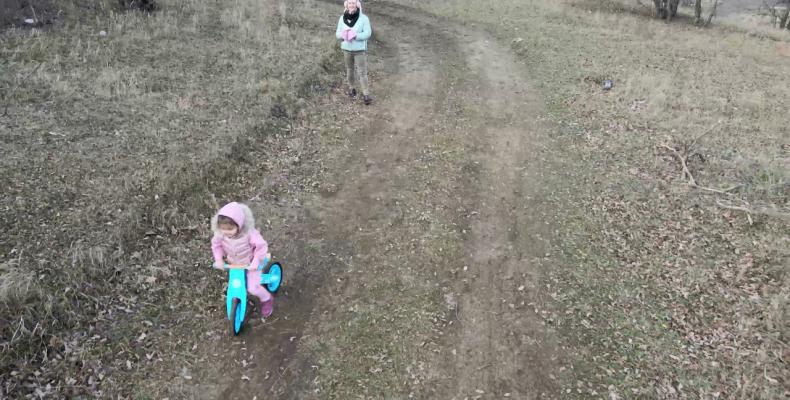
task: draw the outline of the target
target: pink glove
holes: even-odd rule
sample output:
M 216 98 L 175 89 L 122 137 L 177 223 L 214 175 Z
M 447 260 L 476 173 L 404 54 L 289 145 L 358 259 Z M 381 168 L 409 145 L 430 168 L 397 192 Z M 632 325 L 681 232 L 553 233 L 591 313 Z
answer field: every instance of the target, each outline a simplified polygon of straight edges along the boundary
M 341 36 L 345 41 L 350 42 L 354 40 L 356 36 L 356 32 L 354 29 L 350 28 L 344 28 L 346 29 L 342 32 Z
M 221 261 L 215 261 L 214 266 L 214 268 L 219 269 L 224 269 L 224 262 L 220 260 Z

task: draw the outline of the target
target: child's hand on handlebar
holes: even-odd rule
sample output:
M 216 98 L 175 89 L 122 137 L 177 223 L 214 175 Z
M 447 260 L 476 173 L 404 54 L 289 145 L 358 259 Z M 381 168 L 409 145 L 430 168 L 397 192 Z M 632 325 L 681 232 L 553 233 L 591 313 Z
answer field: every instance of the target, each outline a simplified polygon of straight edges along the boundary
M 246 264 L 231 264 L 223 262 L 215 262 L 213 265 L 214 268 L 223 270 L 234 269 L 243 269 L 247 270 L 256 269 L 250 265 Z

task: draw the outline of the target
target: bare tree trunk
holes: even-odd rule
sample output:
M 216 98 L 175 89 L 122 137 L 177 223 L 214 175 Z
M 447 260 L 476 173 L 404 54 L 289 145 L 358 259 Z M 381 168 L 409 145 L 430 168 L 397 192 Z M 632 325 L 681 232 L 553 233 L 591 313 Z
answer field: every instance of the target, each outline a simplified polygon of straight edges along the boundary
M 694 6 L 695 14 L 695 24 L 699 24 L 701 23 L 702 15 L 702 0 L 695 0 Z
M 668 12 L 669 14 L 668 19 L 675 18 L 673 17 L 677 16 L 677 12 L 680 0 L 669 0 L 668 8 L 669 8 Z
M 677 11 L 680 1 L 681 0 L 653 0 L 656 12 L 656 16 L 661 19 L 671 19 L 677 15 Z
M 782 12 L 779 23 L 779 28 L 782 29 L 786 28 L 790 29 L 790 24 L 788 24 L 788 16 L 790 16 L 790 6 L 789 6 Z
M 705 26 L 708 26 L 711 22 L 716 13 L 719 0 L 715 0 L 715 1 L 710 14 L 705 24 Z
M 656 15 L 659 19 L 663 19 L 666 18 L 666 6 L 667 0 L 653 0 L 654 2 L 655 7 L 656 11 Z

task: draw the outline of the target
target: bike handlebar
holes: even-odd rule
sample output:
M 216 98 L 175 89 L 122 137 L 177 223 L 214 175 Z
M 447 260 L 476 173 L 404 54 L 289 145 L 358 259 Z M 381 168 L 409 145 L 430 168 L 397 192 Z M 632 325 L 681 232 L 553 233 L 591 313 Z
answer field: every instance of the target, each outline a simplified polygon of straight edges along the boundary
M 263 259 L 258 267 L 254 268 L 250 268 L 250 265 L 238 264 L 232 264 L 224 263 L 223 266 L 223 270 L 238 269 L 251 270 L 256 269 L 260 270 L 270 261 L 271 257 L 267 253 L 267 256 Z

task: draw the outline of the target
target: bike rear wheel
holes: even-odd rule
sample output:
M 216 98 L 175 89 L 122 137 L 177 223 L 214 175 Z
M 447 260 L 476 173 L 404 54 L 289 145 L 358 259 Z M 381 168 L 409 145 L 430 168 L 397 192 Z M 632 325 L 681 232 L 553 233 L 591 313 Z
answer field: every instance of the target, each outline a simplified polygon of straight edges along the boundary
M 268 276 L 268 281 L 264 283 L 268 291 L 273 294 L 277 292 L 281 286 L 282 280 L 283 271 L 282 264 L 278 262 L 273 262 L 264 269 L 263 273 Z

